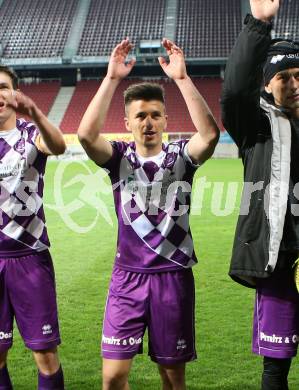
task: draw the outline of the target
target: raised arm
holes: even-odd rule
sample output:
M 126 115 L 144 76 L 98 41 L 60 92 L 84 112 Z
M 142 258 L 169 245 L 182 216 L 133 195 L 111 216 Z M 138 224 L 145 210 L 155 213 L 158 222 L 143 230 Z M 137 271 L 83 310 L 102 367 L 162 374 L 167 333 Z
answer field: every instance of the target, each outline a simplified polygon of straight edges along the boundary
M 210 110 L 205 101 L 198 91 L 190 78 L 187 74 L 185 62 L 183 53 L 181 49 L 169 40 L 163 38 L 163 45 L 165 48 L 169 57 L 169 63 L 163 57 L 159 57 L 159 62 L 166 75 L 174 80 L 178 87 L 185 101 L 193 123 L 197 131 L 197 133 L 192 136 L 188 144 L 188 153 L 194 163 L 202 163 L 212 155 L 219 138 L 219 130 L 215 120 Z
M 101 134 L 105 119 L 110 106 L 111 101 L 117 87 L 123 78 L 124 78 L 129 74 L 135 63 L 134 58 L 128 63 L 125 62 L 128 55 L 133 46 L 128 39 L 126 39 L 116 46 L 111 55 L 106 76 L 103 80 L 96 94 L 89 105 L 83 117 L 79 126 L 78 133 L 79 140 L 89 156 L 93 160 L 99 165 L 106 163 L 112 157 L 112 146 Z
M 39 136 L 36 140 L 36 145 L 38 149 L 44 153 L 56 155 L 63 154 L 66 148 L 66 145 L 64 140 L 63 135 L 59 128 L 53 125 L 47 118 L 32 99 L 22 93 L 18 91 L 14 91 L 12 98 L 11 105 L 15 111 L 19 113 L 30 117 L 37 126 L 40 132 Z
M 279 8 L 279 0 L 250 0 L 251 10 L 253 16 L 249 16 L 245 21 L 246 26 L 242 31 L 239 36 L 227 62 L 221 99 L 223 124 L 241 149 L 248 145 L 254 144 L 259 124 L 261 112 L 260 109 L 260 91 L 263 80 L 263 67 L 271 41 L 271 21 L 276 14 Z

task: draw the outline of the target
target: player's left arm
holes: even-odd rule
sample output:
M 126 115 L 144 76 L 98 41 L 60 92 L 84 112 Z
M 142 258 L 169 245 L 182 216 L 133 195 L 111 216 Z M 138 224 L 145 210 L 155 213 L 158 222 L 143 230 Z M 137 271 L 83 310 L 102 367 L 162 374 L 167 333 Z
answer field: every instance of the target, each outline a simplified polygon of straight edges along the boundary
M 60 129 L 53 125 L 39 108 L 33 100 L 19 91 L 15 91 L 11 105 L 15 111 L 21 114 L 29 116 L 36 125 L 40 132 L 35 141 L 36 147 L 42 152 L 49 155 L 57 155 L 65 153 L 66 146 L 63 135 Z
M 174 80 L 182 94 L 185 101 L 193 123 L 197 131 L 191 138 L 188 144 L 188 153 L 193 162 L 197 164 L 202 163 L 212 156 L 216 145 L 218 141 L 220 132 L 216 122 L 207 104 L 188 75 L 186 69 L 183 51 L 171 41 L 163 38 L 163 45 L 165 48 L 169 57 L 169 63 L 162 57 L 158 58 L 160 64 L 166 75 Z

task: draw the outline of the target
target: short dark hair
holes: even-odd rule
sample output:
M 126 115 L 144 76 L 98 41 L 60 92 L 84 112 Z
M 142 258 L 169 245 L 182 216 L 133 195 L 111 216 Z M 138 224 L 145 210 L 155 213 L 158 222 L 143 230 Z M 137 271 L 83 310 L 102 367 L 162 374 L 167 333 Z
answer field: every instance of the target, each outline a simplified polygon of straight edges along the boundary
M 12 82 L 13 88 L 14 90 L 18 89 L 19 84 L 18 77 L 14 70 L 12 68 L 2 65 L 0 65 L 0 73 L 4 73 L 8 75 L 10 78 Z
M 149 101 L 152 100 L 157 100 L 165 104 L 165 95 L 164 88 L 160 85 L 156 83 L 144 82 L 143 83 L 133 84 L 128 87 L 124 92 L 124 103 L 126 108 L 132 101 L 141 100 Z

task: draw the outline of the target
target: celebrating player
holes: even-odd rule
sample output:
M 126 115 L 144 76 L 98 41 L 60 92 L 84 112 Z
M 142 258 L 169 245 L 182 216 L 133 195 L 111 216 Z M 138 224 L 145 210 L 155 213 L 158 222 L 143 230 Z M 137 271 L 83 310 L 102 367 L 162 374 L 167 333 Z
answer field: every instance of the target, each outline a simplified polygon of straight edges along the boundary
M 57 346 L 60 342 L 57 313 L 54 273 L 51 257 L 48 250 L 49 245 L 42 202 L 43 190 L 43 178 L 48 154 L 62 154 L 65 150 L 65 143 L 62 133 L 48 121 L 46 117 L 32 100 L 17 90 L 18 82 L 16 74 L 9 68 L 0 65 L 0 233 L 0 390 L 11 390 L 12 386 L 6 364 L 8 350 L 13 344 L 13 321 L 15 317 L 21 335 L 27 347 L 33 351 L 33 355 L 39 371 L 38 382 L 38 389 L 42 390 L 51 389 L 60 390 L 64 389 L 63 376 L 57 353 Z M 31 117 L 35 124 L 16 118 L 16 112 Z
M 245 171 L 245 183 L 233 250 L 230 271 L 232 278 L 245 285 L 256 288 L 256 301 L 253 331 L 253 352 L 264 356 L 264 370 L 262 380 L 262 390 L 288 390 L 288 374 L 292 357 L 296 356 L 299 330 L 299 299 L 294 280 L 292 266 L 298 256 L 299 246 L 298 192 L 299 170 L 299 45 L 291 41 L 279 39 L 271 40 L 272 21 L 279 9 L 279 0 L 250 0 L 252 15 L 248 15 L 245 20 L 246 25 L 239 37 L 227 64 L 222 97 L 223 120 L 226 128 L 240 149 Z M 263 80 L 264 91 L 259 94 Z
M 219 130 L 209 109 L 187 74 L 182 50 L 169 40 L 164 39 L 163 43 L 169 58 L 169 62 L 159 56 L 159 62 L 167 76 L 173 79 L 182 93 L 197 132 L 191 139 L 162 144 L 162 133 L 166 129 L 167 123 L 163 89 L 157 84 L 143 83 L 132 85 L 125 91 L 125 127 L 133 134 L 134 142 L 107 142 L 100 133 L 114 93 L 121 80 L 129 74 L 135 63 L 134 58 L 126 64 L 126 58 L 133 45 L 126 39 L 116 46 L 111 55 L 107 74 L 86 112 L 79 127 L 78 136 L 88 155 L 99 165 L 108 169 L 113 184 L 115 205 L 118 221 L 118 241 L 115 263 L 108 295 L 103 327 L 102 344 L 103 368 L 103 390 L 129 390 L 128 377 L 134 355 L 142 351 L 143 336 L 147 326 L 149 335 L 149 355 L 158 365 L 164 389 L 185 390 L 185 363 L 196 358 L 194 334 L 194 282 L 191 268 L 196 262 L 189 222 L 190 191 L 196 168 L 212 155 L 219 136 Z

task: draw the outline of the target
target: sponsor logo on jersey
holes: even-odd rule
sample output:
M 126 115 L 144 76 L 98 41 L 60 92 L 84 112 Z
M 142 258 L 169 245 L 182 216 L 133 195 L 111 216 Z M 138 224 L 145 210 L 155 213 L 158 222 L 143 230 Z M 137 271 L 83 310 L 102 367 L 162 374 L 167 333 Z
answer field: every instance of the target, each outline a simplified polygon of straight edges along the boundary
M 131 337 L 123 339 L 117 338 L 113 336 L 109 337 L 102 335 L 102 343 L 104 344 L 122 346 L 126 346 L 130 345 L 131 346 L 138 345 L 142 343 L 142 337 L 138 338 Z
M 25 140 L 22 138 L 18 140 L 14 146 L 14 150 L 21 154 L 23 154 L 25 151 Z
M 263 341 L 270 343 L 281 344 L 288 344 L 292 343 L 297 344 L 299 340 L 299 339 L 298 335 L 286 336 L 280 336 L 275 334 L 269 335 L 265 334 L 264 332 L 260 332 L 260 340 Z
M 9 161 L 1 164 L 0 167 L 0 178 L 4 178 L 14 176 L 20 175 L 18 174 L 24 175 L 25 171 L 25 162 L 26 162 L 24 158 L 21 159 L 21 160 L 16 163 L 14 162 L 16 161 Z
M 0 331 L 0 340 L 11 339 L 13 335 L 13 331 L 12 330 L 10 331 L 6 333 L 7 332 Z

